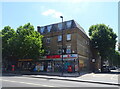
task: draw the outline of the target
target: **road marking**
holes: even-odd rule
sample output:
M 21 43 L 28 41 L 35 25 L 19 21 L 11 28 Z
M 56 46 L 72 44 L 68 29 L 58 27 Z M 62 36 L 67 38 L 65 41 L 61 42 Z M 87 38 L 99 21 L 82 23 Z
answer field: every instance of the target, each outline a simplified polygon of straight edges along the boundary
M 53 81 L 54 82 L 54 80 L 42 79 L 42 78 L 31 78 L 32 77 L 22 76 L 22 77 L 12 77 L 12 78 L 11 77 L 8 77 L 7 79 L 10 78 L 9 80 L 11 80 L 11 79 L 16 79 L 19 78 L 19 79 L 24 79 L 26 78 L 30 80 L 32 79 L 33 80 L 34 79 L 34 80 L 46 80 L 50 82 L 50 81 Z M 54 87 L 58 87 L 58 86 L 54 86 L 54 85 L 49 85 Z M 63 86 L 63 84 L 59 84 L 59 86 Z M 62 82 L 62 80 L 57 80 L 57 81 L 61 81 Z M 66 80 L 65 82 L 67 82 Z M 6 77 L 3 77 L 6 78 Z M 16 80 L 15 81 L 16 81 Z M 56 81 L 56 80 L 55 80 Z M 44 85 L 44 84 L 43 84 Z
M 105 77 L 107 75 L 99 75 L 98 75 L 95 74 L 91 76 L 95 77 Z
M 54 86 L 44 85 L 32 83 L 24 82 L 15 81 L 7 80 L 3 80 L 2 78 L 2 81 L 13 82 L 15 82 L 25 84 L 34 85 L 47 87 L 56 87 Z M 0 80 L 1 80 L 1 79 L 0 78 Z

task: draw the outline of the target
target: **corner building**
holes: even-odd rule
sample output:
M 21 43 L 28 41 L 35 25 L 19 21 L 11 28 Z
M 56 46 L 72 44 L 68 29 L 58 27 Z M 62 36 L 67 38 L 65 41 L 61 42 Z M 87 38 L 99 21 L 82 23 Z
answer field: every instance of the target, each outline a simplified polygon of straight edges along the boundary
M 92 58 L 92 54 L 90 44 L 90 40 L 88 36 L 86 34 L 84 30 L 77 22 L 73 20 L 68 20 L 70 21 L 65 21 L 62 23 L 57 23 L 49 25 L 43 26 L 37 26 L 37 29 L 40 34 L 44 36 L 43 39 L 43 46 L 45 49 L 45 55 L 44 57 L 39 59 L 40 61 L 40 65 L 44 66 L 44 70 L 42 71 L 53 72 L 61 72 L 63 68 L 63 72 L 77 72 L 86 71 L 90 71 L 90 63 Z M 62 58 L 62 47 L 63 49 L 63 61 Z

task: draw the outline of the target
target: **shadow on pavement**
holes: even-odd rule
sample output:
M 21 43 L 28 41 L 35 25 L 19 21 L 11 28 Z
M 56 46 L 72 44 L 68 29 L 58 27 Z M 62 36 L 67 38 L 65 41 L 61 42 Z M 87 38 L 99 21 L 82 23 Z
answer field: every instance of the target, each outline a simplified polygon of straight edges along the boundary
M 95 74 L 120 74 L 120 72 L 95 72 Z
M 51 76 L 64 77 L 79 77 L 88 73 L 62 73 L 64 74 L 60 73 L 55 73 L 41 72 L 5 72 L 1 74 L 3 75 L 1 76 L 17 76 L 30 75 L 37 75 L 35 76 L 40 75 Z

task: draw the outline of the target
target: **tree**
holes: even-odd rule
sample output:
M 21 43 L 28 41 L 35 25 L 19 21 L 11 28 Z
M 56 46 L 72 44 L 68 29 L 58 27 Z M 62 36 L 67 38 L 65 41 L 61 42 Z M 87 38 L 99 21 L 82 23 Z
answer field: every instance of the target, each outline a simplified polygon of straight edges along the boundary
M 115 33 L 114 34 L 113 29 L 108 26 L 107 26 L 104 24 L 99 24 L 95 25 L 92 25 L 89 29 L 89 34 L 91 41 L 93 49 L 94 47 L 97 51 L 98 50 L 99 53 L 101 57 L 101 72 L 102 70 L 103 62 L 108 59 L 108 56 L 111 50 L 115 50 L 116 39 L 117 37 Z
M 18 48 L 16 49 L 20 49 L 18 51 L 18 54 L 19 52 L 18 57 L 23 59 L 28 58 L 36 59 L 40 57 L 44 51 L 42 47 L 42 40 L 43 36 L 42 35 L 41 36 L 39 32 L 35 31 L 34 32 L 34 27 L 29 23 L 27 24 L 23 25 L 25 26 L 21 26 L 18 28 L 17 29 L 16 33 L 17 31 L 17 39 L 15 39 L 14 43 L 15 41 L 18 45 L 17 46 Z
M 29 23 L 28 23 L 23 26 L 18 27 L 16 31 L 9 26 L 4 27 L 4 29 L 2 31 L 2 45 L 3 45 L 2 47 L 3 59 L 9 59 L 11 62 L 13 58 L 14 62 L 15 60 L 20 59 L 38 59 L 41 55 L 42 57 L 42 55 L 44 51 L 42 45 L 42 40 L 43 36 L 42 35 L 41 36 L 39 32 L 35 31 L 34 32 L 34 27 Z
M 120 53 L 117 51 L 116 50 L 114 56 L 113 61 L 113 65 L 116 66 L 120 66 Z
M 13 52 L 10 50 L 13 48 L 11 44 L 10 44 L 12 39 L 14 39 L 16 35 L 16 32 L 13 30 L 15 29 L 13 29 L 9 26 L 5 26 L 3 30 L 2 28 L 2 58 L 5 59 L 10 59 L 8 58 L 12 57 Z M 4 60 L 3 59 L 3 61 L 4 61 Z
M 110 66 L 116 66 L 120 65 L 120 53 L 118 51 L 114 50 L 109 50 L 109 54 L 107 58 L 110 64 Z
M 120 41 L 118 45 L 118 49 L 120 52 Z

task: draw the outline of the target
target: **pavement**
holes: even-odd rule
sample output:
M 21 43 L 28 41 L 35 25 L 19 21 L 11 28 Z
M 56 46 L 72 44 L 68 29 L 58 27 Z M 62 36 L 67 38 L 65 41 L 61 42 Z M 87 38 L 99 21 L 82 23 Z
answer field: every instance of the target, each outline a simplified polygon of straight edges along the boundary
M 35 73 L 35 72 L 31 74 L 32 73 L 27 72 L 27 73 L 20 74 L 14 73 L 15 74 L 11 73 L 5 73 L 2 75 L 17 76 L 22 76 L 34 78 L 38 78 L 49 79 L 62 80 L 69 81 L 82 82 L 93 83 L 104 84 L 111 85 L 115 85 L 120 86 L 120 80 L 119 82 L 120 73 L 116 72 L 106 73 L 87 73 L 83 72 L 79 74 L 80 73 L 63 73 L 63 75 L 60 74 L 62 73 L 43 73 L 45 72 L 39 73 Z

